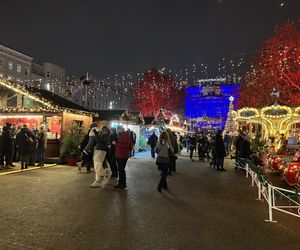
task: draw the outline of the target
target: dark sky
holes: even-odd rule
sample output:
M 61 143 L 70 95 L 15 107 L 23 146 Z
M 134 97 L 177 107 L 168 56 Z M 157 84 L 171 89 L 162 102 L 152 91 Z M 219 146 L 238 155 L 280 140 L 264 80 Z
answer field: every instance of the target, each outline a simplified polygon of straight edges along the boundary
M 279 1 L 275 0 L 155 0 L 68 0 L 0 0 L 0 42 L 30 55 L 35 58 L 61 65 L 73 73 L 81 74 L 88 71 L 102 77 L 115 73 L 122 74 L 129 72 L 142 72 L 153 66 L 159 67 L 164 66 L 174 67 L 208 62 L 242 53 L 251 53 L 258 49 L 262 41 L 273 34 L 274 25 L 282 24 L 289 19 L 295 20 L 300 18 L 300 0 L 294 0 Z

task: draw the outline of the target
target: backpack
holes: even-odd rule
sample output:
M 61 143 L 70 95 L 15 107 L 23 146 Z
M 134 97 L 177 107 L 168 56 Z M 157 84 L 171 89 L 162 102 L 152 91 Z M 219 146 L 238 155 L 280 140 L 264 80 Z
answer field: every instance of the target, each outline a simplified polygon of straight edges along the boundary
M 34 141 L 31 137 L 26 134 L 28 133 L 23 134 L 25 135 L 25 141 L 28 143 L 33 143 Z

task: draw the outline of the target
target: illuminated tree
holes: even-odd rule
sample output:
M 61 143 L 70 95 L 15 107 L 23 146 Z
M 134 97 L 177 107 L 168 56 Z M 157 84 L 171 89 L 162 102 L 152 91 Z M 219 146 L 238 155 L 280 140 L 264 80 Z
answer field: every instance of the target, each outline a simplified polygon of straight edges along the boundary
M 159 70 L 153 68 L 151 69 L 143 75 L 142 80 L 133 86 L 132 91 L 133 99 L 132 104 L 132 108 L 141 112 L 145 116 L 155 116 L 159 113 L 160 109 L 165 109 L 174 112 L 179 112 L 179 113 L 183 110 L 184 96 L 184 90 L 176 87 L 176 84 L 172 76 L 168 74 L 163 74 L 157 71 Z
M 279 101 L 285 104 L 292 105 L 300 105 L 300 35 L 299 26 L 300 22 L 296 23 L 289 21 L 282 27 L 277 27 L 275 30 L 275 36 L 265 41 L 259 52 L 253 59 L 251 70 L 246 73 L 245 84 L 241 86 L 240 93 L 239 107 L 247 106 L 260 107 L 267 105 L 274 102 L 274 96 L 270 95 L 274 88 L 280 93 L 280 97 Z
M 230 100 L 229 109 L 227 116 L 226 125 L 225 123 L 224 133 L 226 134 L 228 132 L 230 136 L 236 136 L 238 134 L 238 130 L 234 119 L 234 115 L 233 111 L 234 109 L 233 102 L 234 98 L 232 97 L 230 97 L 229 100 Z

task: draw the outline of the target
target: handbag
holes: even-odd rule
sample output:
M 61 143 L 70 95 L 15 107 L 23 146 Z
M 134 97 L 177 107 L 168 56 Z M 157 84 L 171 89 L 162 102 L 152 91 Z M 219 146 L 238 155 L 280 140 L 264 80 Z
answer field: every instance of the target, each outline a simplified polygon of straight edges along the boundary
M 160 164 L 161 163 L 170 163 L 170 157 L 167 157 L 159 156 L 159 154 L 161 150 L 164 145 L 163 145 L 158 152 L 158 155 L 156 159 L 156 165 Z

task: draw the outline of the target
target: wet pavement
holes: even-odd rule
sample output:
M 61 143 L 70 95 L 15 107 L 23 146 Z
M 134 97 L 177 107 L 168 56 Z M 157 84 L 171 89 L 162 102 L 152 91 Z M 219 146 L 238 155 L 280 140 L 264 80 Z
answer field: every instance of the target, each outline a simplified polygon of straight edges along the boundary
M 264 221 L 268 216 L 266 202 L 256 200 L 256 189 L 250 186 L 250 180 L 245 178 L 242 171 L 232 170 L 233 162 L 226 160 L 227 172 L 218 172 L 208 167 L 208 163 L 190 162 L 187 156 L 179 158 L 177 162 L 177 174 L 168 178 L 169 191 L 157 193 L 156 187 L 160 176 L 153 159 L 148 158 L 147 154 L 140 154 L 134 159 L 129 160 L 127 170 L 128 190 L 118 191 L 112 189 L 116 182 L 106 177 L 101 188 L 93 189 L 88 186 L 93 180 L 93 173 L 79 173 L 76 167 L 60 166 L 8 175 L 0 176 L 0 228 L 1 232 L 0 249 L 189 249 L 300 249 L 300 219 L 277 212 L 273 216 L 279 223 L 268 223 Z

